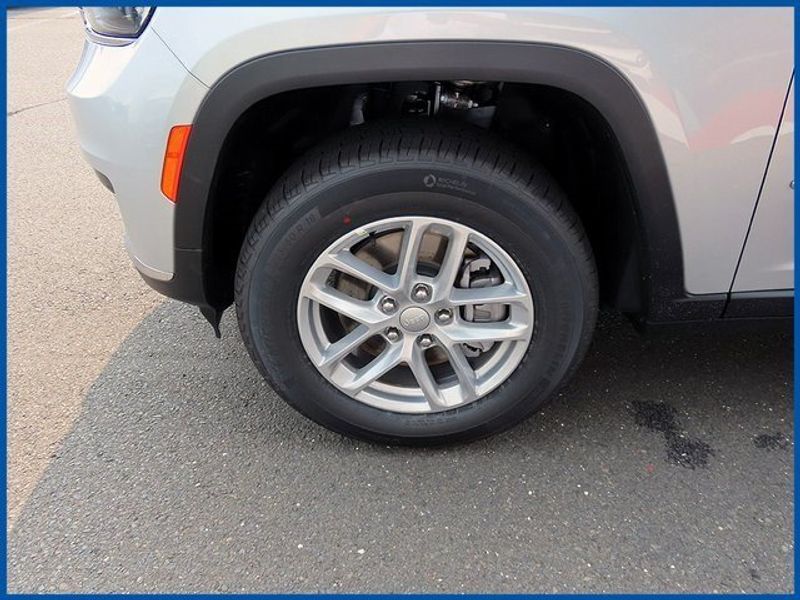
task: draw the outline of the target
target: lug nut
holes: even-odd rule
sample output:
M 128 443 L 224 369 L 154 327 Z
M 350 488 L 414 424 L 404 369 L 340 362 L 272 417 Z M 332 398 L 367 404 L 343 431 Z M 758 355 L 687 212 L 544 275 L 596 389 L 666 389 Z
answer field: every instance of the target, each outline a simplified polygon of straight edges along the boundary
M 431 293 L 430 289 L 427 285 L 423 284 L 417 284 L 412 291 L 412 299 L 417 302 L 425 302 L 430 299 Z
M 393 327 L 389 327 L 385 332 L 385 337 L 391 342 L 397 342 L 400 338 L 400 334 L 399 330 Z
M 441 309 L 436 312 L 435 317 L 438 323 L 447 323 L 451 320 L 453 315 L 451 309 Z
M 386 313 L 390 313 L 394 312 L 397 308 L 397 302 L 392 298 L 387 296 L 383 298 L 380 304 L 381 310 Z
M 434 340 L 432 336 L 426 334 L 418 337 L 418 342 L 421 348 L 425 349 L 429 348 L 434 344 Z

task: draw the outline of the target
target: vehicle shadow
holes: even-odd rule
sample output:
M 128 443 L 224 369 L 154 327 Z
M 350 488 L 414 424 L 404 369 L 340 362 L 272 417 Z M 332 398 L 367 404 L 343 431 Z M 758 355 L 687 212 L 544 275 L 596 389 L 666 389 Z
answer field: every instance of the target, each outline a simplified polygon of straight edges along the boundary
M 128 336 L 86 395 L 83 409 L 16 521 L 9 539 L 9 592 L 280 592 L 284 591 L 483 592 L 790 591 L 792 578 L 792 336 L 787 332 L 700 334 L 688 331 L 642 338 L 624 318 L 603 315 L 591 350 L 574 380 L 539 414 L 511 432 L 469 445 L 432 449 L 389 448 L 350 440 L 322 429 L 291 410 L 262 381 L 239 339 L 233 314 L 225 314 L 221 342 L 192 308 L 166 301 Z

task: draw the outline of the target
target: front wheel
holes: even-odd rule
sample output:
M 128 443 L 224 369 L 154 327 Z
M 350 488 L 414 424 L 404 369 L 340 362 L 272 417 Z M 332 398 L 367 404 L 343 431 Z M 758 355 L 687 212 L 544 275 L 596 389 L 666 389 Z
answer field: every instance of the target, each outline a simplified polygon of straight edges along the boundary
M 517 157 L 513 149 L 474 128 L 422 122 L 358 127 L 309 153 L 276 185 L 255 218 L 241 253 L 237 274 L 236 302 L 242 336 L 257 366 L 279 394 L 302 413 L 339 433 L 385 442 L 436 443 L 477 439 L 509 427 L 533 413 L 575 369 L 589 342 L 596 317 L 597 283 L 592 254 L 578 219 L 548 174 L 539 166 Z

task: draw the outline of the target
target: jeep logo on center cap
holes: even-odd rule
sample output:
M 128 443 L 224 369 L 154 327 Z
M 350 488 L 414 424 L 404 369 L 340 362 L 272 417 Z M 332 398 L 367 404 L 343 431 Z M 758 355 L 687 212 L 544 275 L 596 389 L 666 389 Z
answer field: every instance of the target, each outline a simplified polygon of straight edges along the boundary
M 430 316 L 425 310 L 419 307 L 411 307 L 404 310 L 400 315 L 399 320 L 402 327 L 407 330 L 413 332 L 418 332 L 423 330 L 430 324 Z

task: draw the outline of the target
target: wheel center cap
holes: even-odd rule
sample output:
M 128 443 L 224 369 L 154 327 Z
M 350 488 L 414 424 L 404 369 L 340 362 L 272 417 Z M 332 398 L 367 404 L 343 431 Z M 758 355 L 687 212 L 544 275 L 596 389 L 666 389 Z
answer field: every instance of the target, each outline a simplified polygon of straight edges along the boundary
M 419 307 L 411 307 L 402 311 L 399 318 L 399 321 L 402 327 L 407 330 L 413 332 L 418 332 L 424 330 L 430 323 L 430 316 L 425 310 Z

